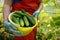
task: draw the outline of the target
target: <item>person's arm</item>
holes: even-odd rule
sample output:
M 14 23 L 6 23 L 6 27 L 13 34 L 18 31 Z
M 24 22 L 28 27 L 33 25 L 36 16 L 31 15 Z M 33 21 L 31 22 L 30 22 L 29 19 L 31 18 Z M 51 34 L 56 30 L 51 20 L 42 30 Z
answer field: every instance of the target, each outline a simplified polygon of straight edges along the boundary
M 5 0 L 4 2 L 3 11 L 4 21 L 4 25 L 6 29 L 7 29 L 12 33 L 17 36 L 21 36 L 22 34 L 22 32 L 18 31 L 16 27 L 9 22 L 8 21 L 8 17 L 10 13 L 10 9 L 12 2 L 12 0 Z
M 39 9 L 41 11 L 43 7 L 43 3 L 41 2 L 39 5 L 38 11 Z
M 39 7 L 33 14 L 34 17 L 38 18 L 38 16 L 43 7 L 43 4 L 41 0 L 41 4 L 40 2 Z
M 12 0 L 4 0 L 3 11 L 4 20 L 7 20 L 10 12 L 10 8 L 12 3 Z

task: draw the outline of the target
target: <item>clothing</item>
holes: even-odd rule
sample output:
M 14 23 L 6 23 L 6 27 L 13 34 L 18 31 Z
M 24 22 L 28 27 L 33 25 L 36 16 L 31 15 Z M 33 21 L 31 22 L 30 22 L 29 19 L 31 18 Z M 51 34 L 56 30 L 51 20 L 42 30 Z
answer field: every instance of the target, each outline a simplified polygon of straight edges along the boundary
M 28 13 L 32 15 L 34 11 L 36 11 L 38 8 L 41 1 L 42 0 L 13 0 L 12 7 L 12 11 L 14 11 L 18 10 L 19 11 L 23 9 L 28 12 Z M 36 35 L 37 27 L 35 27 L 32 31 L 32 32 L 25 36 L 23 36 L 19 37 L 15 36 L 14 40 L 36 40 L 35 37 L 36 39 Z
M 39 0 L 13 0 L 12 9 L 12 11 L 19 10 L 19 11 L 23 9 L 31 14 L 38 9 L 39 5 L 41 1 Z
M 15 36 L 14 40 L 36 40 L 36 35 L 37 27 L 35 27 L 32 32 L 25 36 L 20 36 L 22 37 Z

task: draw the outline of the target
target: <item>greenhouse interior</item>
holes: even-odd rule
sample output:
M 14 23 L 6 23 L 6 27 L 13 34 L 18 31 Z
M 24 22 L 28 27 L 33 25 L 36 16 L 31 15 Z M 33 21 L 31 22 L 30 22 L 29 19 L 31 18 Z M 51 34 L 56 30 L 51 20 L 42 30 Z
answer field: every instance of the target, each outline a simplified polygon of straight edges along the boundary
M 4 13 L 5 13 L 6 8 L 8 8 L 8 6 L 6 6 L 5 10 L 2 9 L 4 8 L 4 2 L 9 2 L 6 0 L 4 1 L 4 0 L 0 0 L 0 40 L 60 40 L 60 0 L 42 0 L 42 4 L 43 6 L 42 6 L 42 9 L 40 11 L 38 16 L 38 19 L 33 16 L 31 16 L 32 15 L 27 12 L 25 10 L 22 9 L 22 11 L 15 11 L 15 12 L 11 12 L 11 14 L 8 16 L 8 22 L 16 27 L 11 27 L 9 25 L 7 25 L 7 21 L 5 26 L 5 22 L 6 20 L 4 20 L 5 19 Z M 27 34 L 29 34 L 33 30 L 33 28 L 35 28 L 37 26 L 37 28 L 34 34 L 30 34 L 31 37 L 26 37 L 26 35 L 29 36 Z M 21 36 L 25 36 L 26 39 L 25 39 L 22 37 L 21 39 L 18 38 L 18 39 L 15 39 L 16 34 L 16 35 L 21 37 Z M 36 34 L 35 37 L 37 38 L 33 39 L 33 35 Z M 13 6 L 14 6 L 13 9 L 14 9 L 15 6 L 14 6 L 14 3 Z M 15 0 L 15 1 L 19 1 L 19 0 Z M 18 5 L 16 5 L 17 8 L 19 4 Z M 14 30 L 10 28 L 14 28 Z M 32 8 L 30 11 L 33 10 Z M 29 9 L 29 6 L 27 10 Z M 6 13 L 8 14 L 6 10 Z M 13 30 L 13 31 L 10 31 L 10 30 Z M 26 6 L 28 6 L 27 4 Z M 10 27 L 9 29 L 8 27 Z M 8 0 L 11 1 L 11 0 Z M 29 1 L 27 2 L 28 3 Z M 33 4 L 32 5 L 34 6 Z M 37 0 L 37 1 L 39 1 Z M 18 13 L 16 14 L 16 13 Z M 21 13 L 19 14 L 19 13 Z M 16 18 L 14 19 L 14 18 Z M 7 25 L 7 27 L 6 26 Z M 17 30 L 19 30 L 17 31 Z M 26 0 L 27 1 L 27 0 Z M 33 2 L 33 1 L 32 2 Z M 12 9 L 12 8 L 11 8 Z M 8 10 L 8 9 L 7 9 Z M 15 13 L 15 14 L 14 13 Z M 25 13 L 25 14 L 24 13 Z M 36 14 L 37 15 L 37 14 Z M 26 19 L 27 18 L 27 19 Z M 20 20 L 20 21 L 19 20 Z M 19 21 L 19 22 L 18 21 Z M 17 33 L 16 32 L 17 32 Z M 20 32 L 21 32 L 21 33 Z M 20 34 L 19 33 L 20 33 Z M 23 39 L 22 38 L 23 38 Z M 30 38 L 30 39 L 29 39 Z

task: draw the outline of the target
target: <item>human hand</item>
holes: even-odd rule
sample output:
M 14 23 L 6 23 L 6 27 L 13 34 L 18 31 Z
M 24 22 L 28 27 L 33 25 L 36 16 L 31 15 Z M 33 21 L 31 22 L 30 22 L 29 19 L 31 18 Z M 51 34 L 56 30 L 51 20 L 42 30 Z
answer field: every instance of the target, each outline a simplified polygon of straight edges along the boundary
M 37 19 L 40 12 L 39 10 L 38 10 L 34 12 L 32 16 L 36 17 Z
M 7 29 L 12 33 L 17 36 L 22 36 L 22 32 L 18 31 L 17 28 L 6 20 L 4 20 L 4 24 L 6 28 Z

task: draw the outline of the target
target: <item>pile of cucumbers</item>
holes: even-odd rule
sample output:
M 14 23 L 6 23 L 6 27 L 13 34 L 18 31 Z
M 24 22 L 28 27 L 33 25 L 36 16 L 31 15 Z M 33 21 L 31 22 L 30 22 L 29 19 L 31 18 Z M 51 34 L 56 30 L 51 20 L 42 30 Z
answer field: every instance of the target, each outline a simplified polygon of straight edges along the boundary
M 22 11 L 15 11 L 12 17 L 12 21 L 15 23 L 20 25 L 20 27 L 33 27 L 36 23 L 36 22 L 33 16 L 32 16 L 28 14 L 27 13 L 25 10 L 20 10 Z

